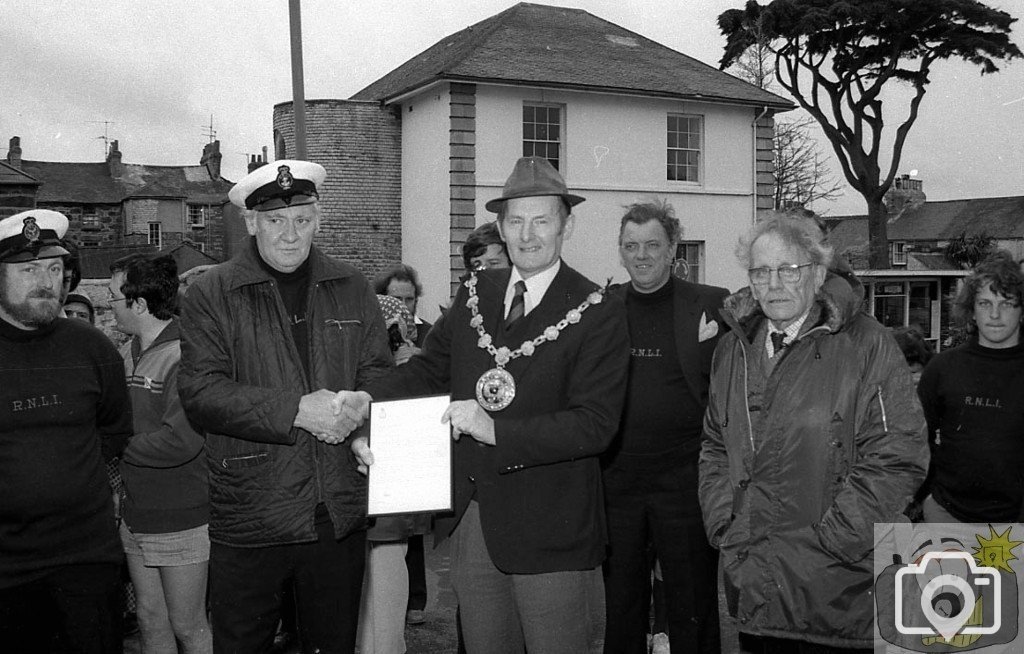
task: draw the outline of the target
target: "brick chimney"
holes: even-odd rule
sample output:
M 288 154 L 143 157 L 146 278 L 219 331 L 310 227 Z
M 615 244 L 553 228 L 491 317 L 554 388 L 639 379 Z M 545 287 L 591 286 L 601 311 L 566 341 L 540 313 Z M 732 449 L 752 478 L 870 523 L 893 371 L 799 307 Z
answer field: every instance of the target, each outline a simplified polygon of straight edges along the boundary
M 221 180 L 221 167 L 222 155 L 220 151 L 220 143 L 218 139 L 204 146 L 200 164 L 206 167 L 211 179 L 216 180 Z
M 109 172 L 112 177 L 120 177 L 123 175 L 122 154 L 119 149 L 119 144 L 118 140 L 111 141 L 109 152 L 108 152 L 106 160 L 108 164 Z
M 20 170 L 22 166 L 22 159 L 21 161 L 22 150 L 20 146 L 20 137 L 14 135 L 9 142 L 9 149 L 6 160 L 13 167 Z
M 910 174 L 902 174 L 897 177 L 890 188 L 886 193 L 883 199 L 888 211 L 890 221 L 895 221 L 906 211 L 918 208 L 925 203 L 926 197 L 923 191 L 923 180 L 912 178 Z
M 247 173 L 250 173 L 266 164 L 267 162 L 267 148 L 265 145 L 262 150 L 262 155 L 251 155 L 247 167 Z

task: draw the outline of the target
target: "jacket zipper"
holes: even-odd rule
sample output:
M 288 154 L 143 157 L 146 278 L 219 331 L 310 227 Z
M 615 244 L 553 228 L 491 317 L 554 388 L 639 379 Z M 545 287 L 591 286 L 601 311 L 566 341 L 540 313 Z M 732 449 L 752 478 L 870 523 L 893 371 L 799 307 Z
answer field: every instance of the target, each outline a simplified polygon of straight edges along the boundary
M 306 308 L 306 321 L 309 331 L 307 346 L 308 350 L 307 354 L 310 367 L 312 369 L 314 362 L 314 335 L 311 327 L 312 309 L 314 298 L 320 283 L 316 282 L 311 285 L 308 294 Z M 313 456 L 314 468 L 316 476 L 317 498 L 318 504 L 324 502 L 323 491 L 323 483 L 320 452 L 322 445 L 319 440 L 313 439 Z M 312 378 L 312 370 L 308 371 L 310 380 Z
M 748 436 L 751 448 L 752 454 L 755 453 L 755 446 L 752 425 L 750 414 L 748 380 L 748 367 L 747 354 L 746 350 L 738 340 L 737 341 L 741 351 L 741 357 L 743 364 L 743 388 L 745 412 L 748 428 Z
M 887 435 L 889 432 L 887 422 L 887 415 L 886 413 L 881 385 L 877 385 L 877 397 L 880 407 L 881 413 L 881 417 L 884 431 Z

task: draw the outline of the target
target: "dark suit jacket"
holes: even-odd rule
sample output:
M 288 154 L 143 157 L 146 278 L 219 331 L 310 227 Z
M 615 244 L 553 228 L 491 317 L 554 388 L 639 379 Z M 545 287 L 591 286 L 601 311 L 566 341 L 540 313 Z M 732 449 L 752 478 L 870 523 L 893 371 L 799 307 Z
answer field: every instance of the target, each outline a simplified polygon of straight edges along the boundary
M 516 380 L 516 396 L 509 408 L 490 414 L 495 422 L 496 446 L 485 446 L 465 435 L 454 446 L 454 518 L 438 522 L 438 531 L 448 536 L 474 495 L 479 503 L 483 533 L 491 559 L 502 572 L 527 574 L 594 568 L 605 558 L 606 529 L 598 456 L 607 448 L 616 433 L 623 403 L 629 357 L 628 335 L 624 308 L 619 298 L 606 296 L 603 302 L 589 307 L 578 324 L 567 326 L 556 339 L 538 346 L 532 357 L 520 357 L 505 366 Z M 423 352 L 366 390 L 376 399 L 450 392 L 453 400 L 474 399 L 476 383 L 481 374 L 495 366 L 494 358 L 477 346 L 478 334 L 469 324 L 472 312 L 466 307 L 467 289 L 462 285 L 449 311 L 431 329 Z M 477 291 L 484 329 L 494 337 L 496 348 L 505 345 L 513 350 L 558 322 L 598 287 L 564 263 L 540 303 L 508 332 L 503 331 L 504 297 L 511 270 L 487 270 L 478 274 Z
M 703 407 L 707 406 L 711 363 L 715 348 L 720 338 L 729 329 L 719 314 L 724 300 L 730 293 L 725 288 L 693 283 L 674 277 L 673 314 L 676 349 L 681 367 L 693 398 Z M 706 315 L 706 322 L 717 321 L 719 333 L 705 341 L 699 342 L 699 328 L 702 315 Z M 625 302 L 629 282 L 613 287 L 612 292 Z

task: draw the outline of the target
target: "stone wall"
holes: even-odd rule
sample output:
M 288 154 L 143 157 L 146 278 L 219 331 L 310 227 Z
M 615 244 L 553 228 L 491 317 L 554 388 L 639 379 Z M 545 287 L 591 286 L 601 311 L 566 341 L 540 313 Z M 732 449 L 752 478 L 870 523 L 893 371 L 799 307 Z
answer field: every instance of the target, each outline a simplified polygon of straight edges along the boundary
M 40 203 L 39 208 L 49 209 L 63 213 L 69 221 L 68 237 L 84 247 L 110 246 L 119 245 L 123 242 L 124 225 L 123 212 L 120 204 L 80 204 Z M 92 216 L 96 217 L 87 221 L 86 217 Z

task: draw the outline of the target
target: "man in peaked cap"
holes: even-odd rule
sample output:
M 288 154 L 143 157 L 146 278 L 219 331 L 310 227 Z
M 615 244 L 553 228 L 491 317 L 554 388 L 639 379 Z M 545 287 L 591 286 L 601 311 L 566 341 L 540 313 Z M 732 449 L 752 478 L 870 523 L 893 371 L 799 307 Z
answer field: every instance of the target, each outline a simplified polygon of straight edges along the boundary
M 354 449 L 342 444 L 360 418 L 341 401 L 392 367 L 383 320 L 372 288 L 354 267 L 327 257 L 312 242 L 321 220 L 318 193 L 327 173 L 318 163 L 283 159 L 266 165 L 244 177 L 228 194 L 232 202 L 243 208 L 250 238 L 235 258 L 206 272 L 186 293 L 181 323 L 182 347 L 179 382 L 182 403 L 190 419 L 205 432 L 210 474 L 210 594 L 214 650 L 220 652 L 267 652 L 281 614 L 281 593 L 286 586 L 294 589 L 300 635 L 307 651 L 351 652 L 354 647 L 365 555 L 366 487 Z M 353 439 L 353 448 L 365 447 L 365 439 Z
M 542 157 L 519 159 L 500 197 L 485 206 L 495 213 L 514 268 L 471 272 L 448 310 L 429 333 L 422 353 L 367 390 L 376 399 L 450 392 L 453 400 L 442 418 L 452 425 L 454 439 L 454 515 L 436 525 L 441 535 L 451 537 L 451 578 L 460 606 L 465 647 L 469 653 L 588 652 L 592 626 L 590 599 L 599 583 L 607 539 L 598 458 L 615 436 L 626 386 L 629 350 L 624 306 L 560 260 L 563 241 L 570 236 L 575 222 L 571 209 L 584 198 L 569 193 L 559 173 Z
M 121 650 L 120 567 L 123 560 L 104 462 L 118 456 L 131 432 L 131 419 L 122 363 L 115 348 L 101 332 L 76 320 L 59 318 L 65 249 L 59 244 L 68 227 L 67 217 L 53 210 L 31 210 L 0 220 L 0 499 L 0 649 L 7 651 L 113 652 Z

